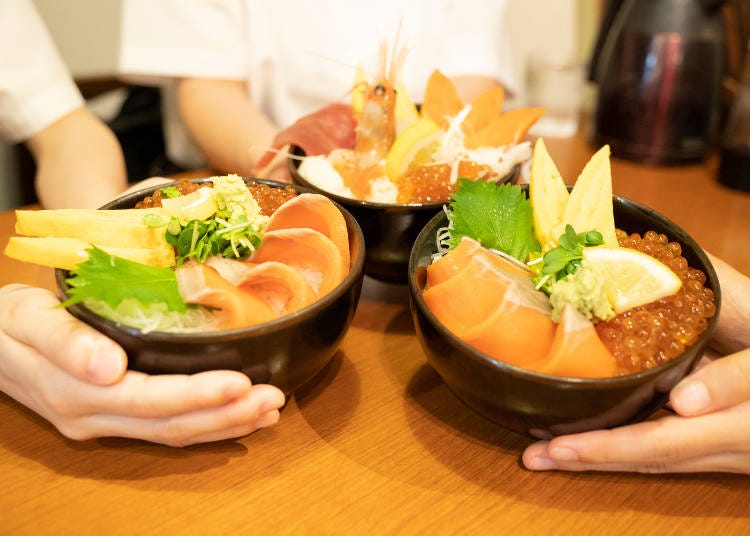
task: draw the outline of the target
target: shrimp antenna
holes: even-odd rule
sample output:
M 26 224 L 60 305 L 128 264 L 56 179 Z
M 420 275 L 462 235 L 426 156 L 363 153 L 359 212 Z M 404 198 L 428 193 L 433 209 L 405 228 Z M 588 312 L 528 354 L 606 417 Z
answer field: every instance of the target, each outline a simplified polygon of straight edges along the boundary
M 400 16 L 397 28 L 390 59 L 390 64 L 387 78 L 394 87 L 399 77 L 404 64 L 407 51 L 405 46 L 400 45 L 401 32 L 403 20 Z
M 354 71 L 362 67 L 328 56 L 311 50 L 306 50 L 305 53 L 312 55 L 319 58 L 339 65 L 347 68 Z M 372 76 L 372 73 L 365 71 L 365 74 Z

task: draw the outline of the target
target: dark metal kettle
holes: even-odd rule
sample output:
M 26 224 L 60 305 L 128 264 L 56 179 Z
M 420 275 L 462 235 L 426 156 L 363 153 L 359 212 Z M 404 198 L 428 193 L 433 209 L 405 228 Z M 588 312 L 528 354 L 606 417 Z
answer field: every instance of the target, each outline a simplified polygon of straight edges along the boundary
M 597 145 L 609 144 L 614 156 L 652 164 L 671 164 L 692 162 L 705 158 L 714 145 L 721 111 L 722 82 L 726 72 L 726 44 L 725 25 L 721 15 L 722 1 L 677 0 L 619 0 L 610 2 L 592 58 L 592 77 L 598 88 L 597 104 L 592 119 L 592 138 Z

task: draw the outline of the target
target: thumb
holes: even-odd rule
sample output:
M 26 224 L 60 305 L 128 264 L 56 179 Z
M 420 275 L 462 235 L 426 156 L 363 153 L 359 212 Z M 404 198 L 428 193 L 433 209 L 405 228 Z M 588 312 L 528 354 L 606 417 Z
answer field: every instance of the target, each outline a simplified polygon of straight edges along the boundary
M 60 302 L 52 293 L 44 289 L 20 285 L 9 285 L 0 289 L 0 330 L 17 341 L 35 349 L 54 365 L 80 380 L 96 384 L 107 385 L 118 381 L 125 373 L 127 358 L 123 349 L 113 341 L 99 332 L 75 318 L 59 306 Z
M 670 395 L 670 401 L 674 410 L 682 416 L 694 416 L 708 413 L 736 405 L 742 402 L 750 400 L 750 349 L 746 349 L 739 352 L 717 359 L 696 371 L 687 377 L 674 388 Z

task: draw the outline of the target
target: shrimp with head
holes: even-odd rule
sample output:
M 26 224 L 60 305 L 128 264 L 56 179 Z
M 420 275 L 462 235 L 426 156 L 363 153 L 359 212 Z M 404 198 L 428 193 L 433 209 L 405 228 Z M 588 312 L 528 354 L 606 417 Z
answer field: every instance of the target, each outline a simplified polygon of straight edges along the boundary
M 394 47 L 393 51 L 389 51 L 387 43 L 382 42 L 379 50 L 378 69 L 372 80 L 356 87 L 354 91 L 360 91 L 363 96 L 361 109 L 356 117 L 355 142 L 354 150 L 339 149 L 328 155 L 332 165 L 341 176 L 346 187 L 350 189 L 356 198 L 365 199 L 370 196 L 373 181 L 385 177 L 385 161 L 396 135 L 396 88 L 406 56 L 407 49 Z

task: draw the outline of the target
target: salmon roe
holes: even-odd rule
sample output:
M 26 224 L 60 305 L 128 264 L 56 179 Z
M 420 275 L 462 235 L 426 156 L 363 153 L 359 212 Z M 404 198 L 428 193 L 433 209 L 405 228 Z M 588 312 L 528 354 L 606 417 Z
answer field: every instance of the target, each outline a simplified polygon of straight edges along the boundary
M 276 188 L 260 183 L 248 183 L 247 186 L 253 196 L 258 203 L 262 214 L 268 216 L 272 214 L 280 205 L 298 194 L 292 186 L 285 186 L 282 188 Z M 191 193 L 202 187 L 211 187 L 213 183 L 207 182 L 199 184 L 193 182 L 187 179 L 180 179 L 175 187 L 183 196 Z M 158 207 L 162 206 L 161 201 L 163 197 L 162 190 L 157 190 L 150 196 L 148 196 L 136 203 L 135 208 L 145 208 Z
M 455 184 L 450 184 L 451 166 L 444 163 L 442 164 L 427 164 L 416 166 L 400 177 L 397 181 L 399 192 L 397 203 L 421 203 L 448 200 L 449 196 L 455 189 Z M 462 160 L 458 164 L 457 176 L 474 180 L 481 178 L 488 179 L 496 175 L 488 165 L 478 164 L 472 161 Z
M 707 327 L 708 320 L 716 314 L 713 291 L 705 286 L 707 276 L 700 270 L 689 267 L 687 261 L 681 254 L 681 247 L 679 243 L 669 241 L 666 235 L 648 231 L 642 236 L 636 233 L 630 235 L 618 229 L 617 236 L 620 246 L 635 249 L 654 257 L 672 269 L 681 278 L 682 286 L 676 294 L 624 312 L 607 321 L 596 323 L 596 329 L 600 338 L 618 362 L 618 374 L 624 375 L 655 367 L 676 357 L 695 341 Z

